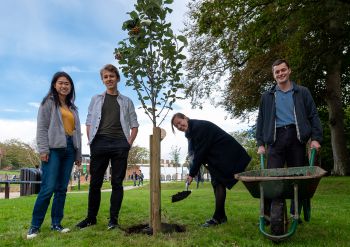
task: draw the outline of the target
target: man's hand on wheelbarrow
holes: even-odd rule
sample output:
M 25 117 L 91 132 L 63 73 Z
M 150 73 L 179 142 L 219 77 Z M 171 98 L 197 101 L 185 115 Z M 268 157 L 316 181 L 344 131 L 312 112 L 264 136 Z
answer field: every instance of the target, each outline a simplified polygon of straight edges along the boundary
M 311 150 L 313 148 L 315 148 L 318 152 L 321 147 L 320 143 L 318 141 L 314 140 L 312 141 L 311 141 L 310 146 Z
M 266 150 L 265 152 L 265 147 L 262 145 L 258 147 L 258 149 L 257 153 L 260 154 L 265 154 Z

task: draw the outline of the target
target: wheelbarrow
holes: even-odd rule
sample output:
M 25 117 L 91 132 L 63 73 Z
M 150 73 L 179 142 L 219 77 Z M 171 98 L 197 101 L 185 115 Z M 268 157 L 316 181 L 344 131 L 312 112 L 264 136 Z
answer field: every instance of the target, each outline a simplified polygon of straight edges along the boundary
M 250 193 L 255 198 L 260 198 L 260 206 L 259 229 L 264 236 L 275 242 L 279 242 L 286 239 L 294 234 L 296 230 L 302 207 L 304 211 L 304 219 L 309 222 L 311 215 L 311 209 L 310 200 L 313 196 L 321 178 L 327 172 L 320 167 L 314 166 L 314 162 L 316 150 L 312 148 L 309 162 L 309 166 L 299 167 L 282 168 L 264 169 L 264 154 L 260 156 L 261 169 L 244 172 L 235 175 L 235 179 L 242 181 Z M 264 213 L 264 199 L 271 199 L 271 217 L 270 225 L 271 234 L 265 230 L 266 223 Z M 288 220 L 285 199 L 294 199 L 294 214 L 289 230 L 288 227 Z M 273 229 L 281 229 L 278 231 L 273 231 Z

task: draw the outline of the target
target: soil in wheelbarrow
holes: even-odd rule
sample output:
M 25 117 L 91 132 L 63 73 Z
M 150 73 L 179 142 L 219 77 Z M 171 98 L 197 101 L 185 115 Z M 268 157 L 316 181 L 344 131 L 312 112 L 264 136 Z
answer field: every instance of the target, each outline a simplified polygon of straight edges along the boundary
M 140 225 L 135 225 L 125 229 L 124 230 L 126 234 L 143 234 L 152 235 L 153 233 L 153 229 L 147 224 L 138 224 Z M 165 223 L 161 223 L 161 232 L 164 233 L 184 232 L 186 231 L 186 227 L 182 225 Z

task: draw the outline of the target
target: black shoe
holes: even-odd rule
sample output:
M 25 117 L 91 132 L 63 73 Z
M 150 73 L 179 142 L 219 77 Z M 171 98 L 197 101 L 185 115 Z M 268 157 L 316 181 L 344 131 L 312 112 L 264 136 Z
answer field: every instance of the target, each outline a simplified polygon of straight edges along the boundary
M 118 221 L 114 218 L 112 218 L 109 220 L 108 227 L 107 229 L 110 230 L 115 228 L 119 226 L 118 223 Z
M 220 224 L 226 223 L 227 221 L 227 217 L 224 217 L 226 218 L 222 218 L 221 220 L 218 220 L 214 218 L 207 220 L 203 225 L 202 223 L 202 227 L 209 227 L 216 226 Z
M 69 228 L 65 228 L 61 226 L 63 225 L 52 225 L 51 228 L 51 230 L 63 233 L 66 233 L 70 231 L 70 230 Z
M 93 219 L 87 218 L 83 220 L 76 225 L 76 227 L 79 227 L 77 228 L 82 229 L 96 224 L 97 223 L 96 219 Z
M 28 232 L 27 235 L 27 239 L 31 239 L 35 238 L 38 234 L 39 232 L 39 228 L 33 227 L 31 227 Z

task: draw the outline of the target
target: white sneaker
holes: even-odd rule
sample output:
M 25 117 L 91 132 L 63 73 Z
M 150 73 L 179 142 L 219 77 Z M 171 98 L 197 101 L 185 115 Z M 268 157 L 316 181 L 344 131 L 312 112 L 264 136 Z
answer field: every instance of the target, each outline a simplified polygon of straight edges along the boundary
M 31 239 L 35 238 L 38 234 L 39 233 L 39 229 L 34 227 L 31 227 L 28 232 L 27 235 L 27 239 Z
M 65 228 L 60 225 L 53 225 L 52 227 L 51 225 L 51 230 L 56 231 L 63 233 L 66 233 L 70 231 L 70 230 L 69 228 Z

